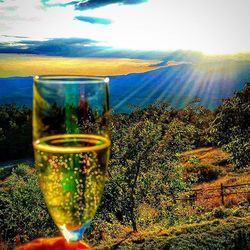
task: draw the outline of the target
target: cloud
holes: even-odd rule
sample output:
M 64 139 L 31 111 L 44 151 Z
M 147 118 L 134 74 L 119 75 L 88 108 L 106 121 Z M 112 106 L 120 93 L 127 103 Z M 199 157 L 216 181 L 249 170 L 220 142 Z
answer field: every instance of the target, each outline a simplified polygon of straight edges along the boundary
M 191 62 L 195 63 L 203 59 L 203 54 L 199 52 L 187 51 L 183 50 L 171 51 L 150 51 L 123 49 L 116 49 L 112 47 L 101 44 L 97 40 L 78 38 L 55 38 L 53 39 L 49 39 L 45 41 L 25 40 L 26 39 L 15 42 L 6 42 L 0 43 L 0 53 L 34 54 L 39 55 L 55 56 L 68 57 L 87 57 L 118 58 L 129 58 L 133 59 L 154 60 L 158 60 L 163 62 L 153 66 L 161 67 L 160 66 L 172 65 L 185 62 Z
M 87 1 L 73 0 L 0 0 L 0 34 L 12 36 L 26 36 L 33 40 L 39 41 L 51 38 L 66 38 L 75 37 L 90 38 L 97 41 L 103 41 L 113 47 L 143 50 L 171 50 L 182 49 L 199 50 L 208 53 L 229 53 L 243 51 L 249 51 L 250 45 L 250 37 L 247 28 L 245 24 L 249 23 L 249 18 L 250 0 L 240 0 L 241 4 L 234 0 L 212 0 L 208 1 L 192 0 L 188 1 L 182 0 L 138 0 L 91 0 Z M 94 25 L 91 23 L 98 23 L 96 18 L 100 18 L 112 20 L 111 25 Z M 17 38 L 6 37 L 2 36 L 0 41 L 5 42 L 17 42 Z M 91 19 L 81 21 L 81 16 L 93 18 Z M 145 4 L 138 4 L 145 2 Z
M 76 9 L 78 10 L 82 10 L 93 9 L 101 7 L 112 4 L 118 4 L 127 5 L 140 4 L 148 1 L 146 0 L 81 0 L 83 1 L 78 1 L 78 3 L 76 5 Z
M 77 16 L 83 15 L 81 11 L 76 11 L 73 5 L 65 7 L 56 6 L 52 7 L 47 7 L 41 4 L 41 0 L 24 1 L 22 0 L 6 0 L 2 5 L 0 2 L 0 34 L 12 36 L 23 36 L 30 37 L 30 39 L 40 41 L 55 38 L 69 38 L 74 37 L 91 38 L 94 40 L 99 40 L 92 35 L 100 36 L 104 29 L 98 25 L 94 27 L 89 23 L 83 22 L 73 19 Z M 18 38 L 15 38 L 0 36 L 0 42 L 16 42 Z M 8 7 L 13 6 L 17 7 L 17 11 L 5 11 L 4 8 Z M 94 15 L 92 16 L 103 17 L 99 15 Z M 91 16 L 93 15 L 85 14 L 87 16 Z
M 130 5 L 139 4 L 149 1 L 147 0 L 77 0 L 73 1 L 65 0 L 41 0 L 42 5 L 46 8 L 55 7 L 66 7 L 70 5 L 75 5 L 76 10 L 82 10 L 93 9 L 101 7 L 108 5 L 113 4 Z
M 45 41 L 27 40 L 21 40 L 17 42 L 8 42 L 0 43 L 0 53 L 19 53 L 30 54 L 45 55 L 56 56 L 77 57 L 88 56 L 92 57 L 99 56 L 105 56 L 104 50 L 109 48 L 98 45 L 98 42 L 90 39 L 76 38 L 55 38 L 53 39 L 49 39 Z
M 19 38 L 21 39 L 28 38 L 30 37 L 24 36 L 17 36 L 5 35 L 1 35 L 4 37 L 16 38 L 20 39 Z
M 75 19 L 81 21 L 93 24 L 97 24 L 108 25 L 112 23 L 112 21 L 110 19 L 102 18 L 87 16 L 76 16 Z
M 54 0 L 41 0 L 42 5 L 45 7 L 66 7 L 70 5 L 75 5 L 79 3 L 79 1 L 71 1 L 65 0 L 67 1 L 59 0 L 60 1 Z

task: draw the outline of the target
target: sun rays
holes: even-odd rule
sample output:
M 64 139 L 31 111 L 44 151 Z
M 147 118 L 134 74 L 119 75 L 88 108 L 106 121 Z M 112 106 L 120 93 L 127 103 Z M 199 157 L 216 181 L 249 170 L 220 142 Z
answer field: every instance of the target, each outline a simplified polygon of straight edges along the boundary
M 153 102 L 158 100 L 170 103 L 173 106 L 181 108 L 195 100 L 199 100 L 197 104 L 208 108 L 213 109 L 221 103 L 221 99 L 231 95 L 235 89 L 235 86 L 241 86 L 245 83 L 242 80 L 238 79 L 238 75 L 240 74 L 247 79 L 247 75 L 241 67 L 242 62 L 235 60 L 230 61 L 216 58 L 217 59 L 211 62 L 211 58 L 204 58 L 201 61 L 193 63 L 182 63 L 169 67 L 165 66 L 143 73 L 140 80 L 136 73 L 122 79 L 124 85 L 129 87 L 115 97 L 114 110 L 118 110 L 122 109 L 127 110 L 130 104 L 137 106 L 144 107 Z M 114 85 L 118 84 L 120 78 L 116 79 L 116 77 L 110 81 L 114 81 Z M 113 92 L 120 93 L 116 87 Z M 248 65 L 250 67 L 250 60 Z

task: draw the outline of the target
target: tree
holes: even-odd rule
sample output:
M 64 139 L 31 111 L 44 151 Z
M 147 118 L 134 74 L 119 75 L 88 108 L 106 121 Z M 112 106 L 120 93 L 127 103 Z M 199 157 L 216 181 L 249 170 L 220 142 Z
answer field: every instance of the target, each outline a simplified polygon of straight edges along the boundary
M 211 136 L 211 140 L 216 144 L 223 147 L 227 151 L 231 153 L 231 159 L 234 164 L 238 167 L 242 167 L 250 165 L 250 118 L 250 83 L 246 83 L 244 89 L 235 93 L 232 97 L 223 100 L 223 105 L 219 107 L 216 111 L 217 115 L 212 125 L 210 130 Z
M 107 210 L 106 214 L 113 213 L 122 222 L 130 222 L 134 232 L 138 230 L 137 222 L 138 216 L 138 208 L 140 204 L 145 203 L 160 209 L 161 198 L 170 191 L 182 190 L 188 187 L 180 175 L 180 168 L 176 168 L 177 162 L 177 158 L 176 153 L 187 148 L 185 143 L 190 144 L 190 133 L 187 132 L 194 127 L 185 127 L 184 123 L 173 121 L 173 110 L 167 110 L 165 105 L 155 106 L 152 105 L 144 110 L 136 110 L 130 114 L 114 116 L 111 130 L 112 142 L 111 156 L 109 170 L 109 178 L 102 201 L 101 209 Z M 177 130 L 181 127 L 183 130 L 177 136 Z M 183 139 L 188 137 L 189 140 Z M 177 126 L 175 130 L 175 123 Z
M 31 117 L 31 109 L 24 107 L 19 107 L 14 104 L 6 104 L 0 106 L 0 153 L 1 151 L 0 157 L 0 161 L 17 159 L 19 158 L 30 157 L 32 154 L 32 140 Z
M 194 101 L 184 107 L 177 112 L 176 117 L 177 118 L 188 126 L 193 126 L 194 131 L 192 140 L 194 140 L 192 144 L 193 145 L 194 143 L 195 147 L 209 146 L 211 143 L 209 140 L 208 124 L 212 122 L 214 119 L 214 112 L 202 106 L 197 105 L 198 100 L 194 100 Z

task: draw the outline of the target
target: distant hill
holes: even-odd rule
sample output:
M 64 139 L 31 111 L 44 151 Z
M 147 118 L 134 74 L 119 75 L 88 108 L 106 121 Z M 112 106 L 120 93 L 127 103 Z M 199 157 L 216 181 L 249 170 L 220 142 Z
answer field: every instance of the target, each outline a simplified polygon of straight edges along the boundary
M 211 109 L 216 107 L 221 103 L 219 99 L 229 97 L 236 91 L 243 88 L 245 82 L 250 82 L 250 61 L 223 60 L 214 62 L 207 61 L 199 64 L 189 64 L 185 63 L 173 66 L 163 67 L 143 73 L 135 73 L 110 77 L 110 97 L 111 107 L 117 112 L 129 112 L 128 104 L 137 105 L 142 107 L 159 100 L 167 101 L 174 106 L 180 108 L 195 98 L 201 98 L 201 105 Z M 8 78 L 0 78 L 0 103 L 16 103 L 19 105 L 26 105 L 31 106 L 32 102 L 32 77 L 10 77 Z
M 211 63 L 195 65 L 189 64 L 182 64 L 174 66 L 162 68 L 143 73 L 137 73 L 120 76 L 111 77 L 111 106 L 119 110 L 125 111 L 127 104 L 133 104 L 141 106 L 145 106 L 150 103 L 156 100 L 162 100 L 167 101 L 176 107 L 182 107 L 195 98 L 201 98 L 201 105 L 211 109 L 217 107 L 220 103 L 220 99 L 228 97 L 232 95 L 236 91 L 243 88 L 245 82 L 250 81 L 250 62 L 227 62 L 225 65 L 220 62 Z
M 0 104 L 9 103 L 15 103 L 18 105 L 24 105 L 31 106 L 32 104 L 32 90 L 33 78 L 31 77 L 10 77 L 6 78 L 0 78 Z

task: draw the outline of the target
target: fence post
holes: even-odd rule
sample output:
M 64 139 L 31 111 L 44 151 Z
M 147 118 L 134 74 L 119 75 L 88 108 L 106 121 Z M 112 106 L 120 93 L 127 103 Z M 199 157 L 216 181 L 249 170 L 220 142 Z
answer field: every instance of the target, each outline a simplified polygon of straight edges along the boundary
M 199 192 L 195 191 L 194 196 L 194 202 L 196 202 L 198 197 L 198 193 Z
M 197 199 L 197 194 L 195 191 L 194 193 L 190 195 L 189 199 L 190 199 L 192 205 L 195 205 L 195 203 Z
M 224 188 L 225 188 L 223 184 L 222 182 L 220 188 L 221 186 L 221 200 L 223 206 L 224 204 Z
M 176 204 L 176 200 L 174 192 L 171 188 L 170 191 L 169 191 L 174 203 L 175 204 Z

